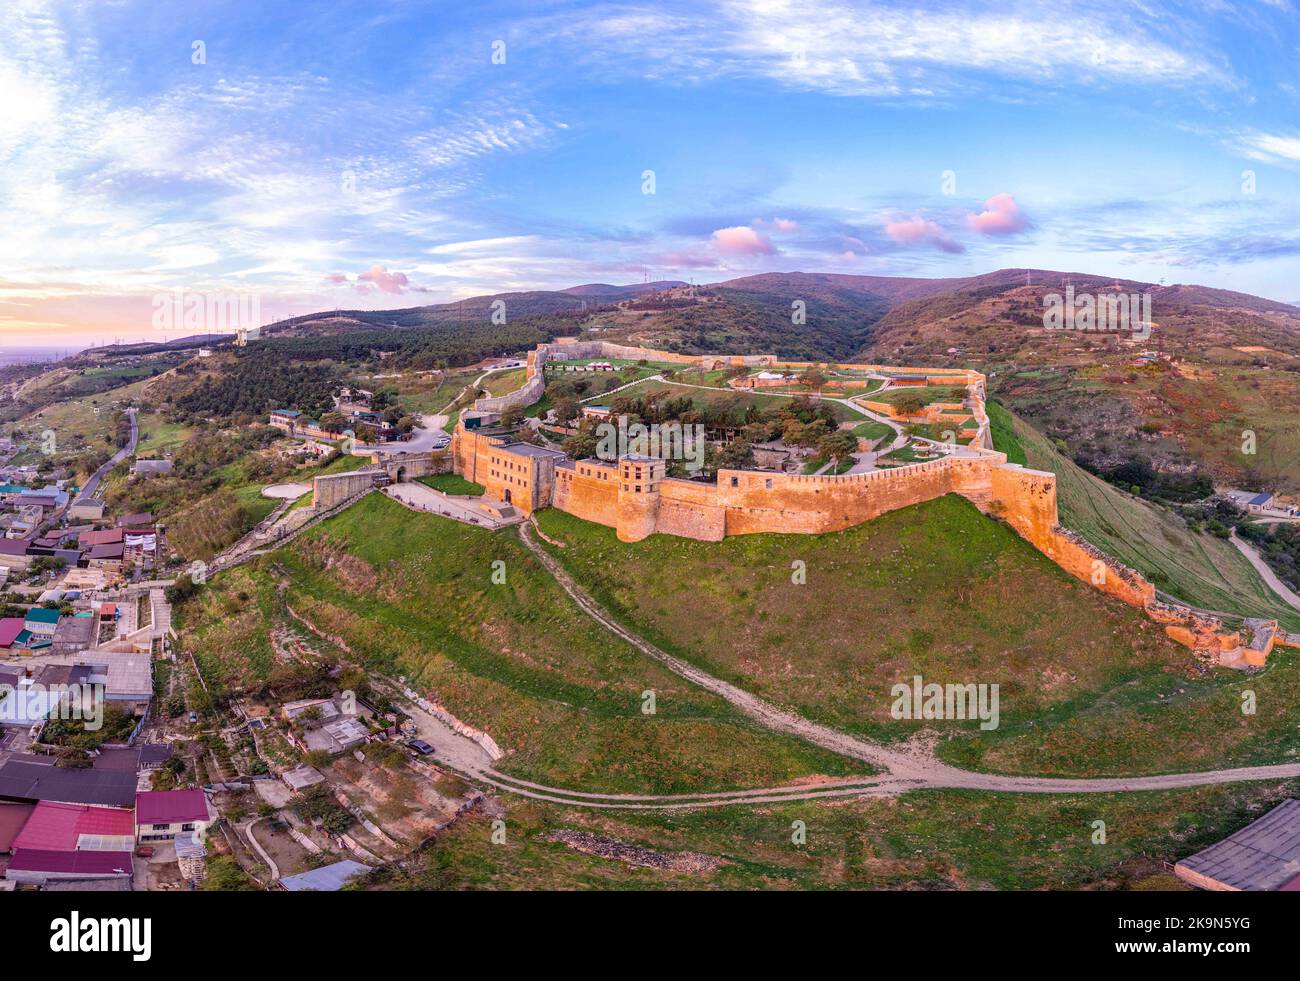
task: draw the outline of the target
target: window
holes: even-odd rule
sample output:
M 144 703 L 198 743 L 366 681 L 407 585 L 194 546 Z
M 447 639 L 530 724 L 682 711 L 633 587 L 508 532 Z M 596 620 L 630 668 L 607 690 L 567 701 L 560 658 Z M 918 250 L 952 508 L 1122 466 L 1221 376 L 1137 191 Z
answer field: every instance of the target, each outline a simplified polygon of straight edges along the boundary
M 184 823 L 181 828 L 182 832 L 187 832 L 195 830 L 195 823 L 190 822 L 188 823 Z
M 738 487 L 738 478 L 733 475 L 730 479 L 730 487 Z
M 642 490 L 642 488 L 640 484 L 636 484 L 638 485 L 635 485 L 635 492 L 639 494 Z
M 170 829 L 170 824 L 164 823 L 159 824 L 155 824 L 151 825 L 151 830 L 160 831 L 166 831 Z
M 773 481 L 770 477 L 765 480 L 765 489 L 772 489 L 773 485 Z

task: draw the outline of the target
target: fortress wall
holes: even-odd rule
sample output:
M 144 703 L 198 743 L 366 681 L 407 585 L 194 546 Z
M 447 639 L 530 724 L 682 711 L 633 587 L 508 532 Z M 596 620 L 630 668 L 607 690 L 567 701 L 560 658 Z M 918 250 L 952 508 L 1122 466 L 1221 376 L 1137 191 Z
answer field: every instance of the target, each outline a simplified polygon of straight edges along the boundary
M 541 399 L 545 389 L 545 379 L 539 374 L 527 379 L 521 388 L 501 396 L 480 398 L 475 400 L 474 409 L 481 411 L 504 412 L 509 409 L 526 407 Z
M 952 489 L 949 459 L 890 470 L 834 477 L 771 474 L 724 470 L 718 472 L 717 503 L 725 509 L 727 535 L 767 532 L 788 533 L 820 533 L 843 530 L 892 510 L 941 496 Z
M 552 506 L 583 519 L 610 527 L 616 527 L 618 522 L 618 488 L 617 471 L 608 467 L 609 477 L 604 479 L 584 475 L 578 470 L 586 464 L 576 464 L 573 470 L 558 469 L 552 501 Z
M 720 541 L 727 536 L 727 510 L 715 505 L 689 503 L 661 496 L 657 519 L 656 532 L 705 541 Z
M 660 483 L 660 502 L 656 530 L 662 533 L 706 541 L 719 541 L 727 535 L 727 511 L 718 502 L 716 485 L 688 480 L 668 478 Z

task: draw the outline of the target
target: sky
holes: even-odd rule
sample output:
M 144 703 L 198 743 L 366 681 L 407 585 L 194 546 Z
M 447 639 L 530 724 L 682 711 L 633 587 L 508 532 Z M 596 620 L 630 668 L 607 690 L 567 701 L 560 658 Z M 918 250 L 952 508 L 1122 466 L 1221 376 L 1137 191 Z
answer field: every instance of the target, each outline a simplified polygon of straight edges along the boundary
M 1035 267 L 1219 287 L 1300 302 L 1300 13 L 1294 0 L 869 3 L 846 0 L 662 0 L 648 3 L 209 0 L 4 0 L 0 24 L 0 348 L 175 337 L 196 332 L 163 315 L 193 301 L 244 304 L 245 318 L 265 322 L 318 310 L 409 307 L 486 293 L 672 278 L 707 283 L 768 271 L 959 277 L 1007 267 Z

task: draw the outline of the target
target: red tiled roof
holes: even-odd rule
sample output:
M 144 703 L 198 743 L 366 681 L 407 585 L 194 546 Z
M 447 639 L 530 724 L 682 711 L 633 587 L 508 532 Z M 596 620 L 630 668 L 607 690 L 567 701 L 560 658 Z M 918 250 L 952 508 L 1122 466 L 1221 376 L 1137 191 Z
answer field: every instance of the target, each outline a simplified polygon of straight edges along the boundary
M 17 852 L 32 849 L 39 851 L 76 851 L 80 835 L 112 835 L 135 836 L 134 820 L 130 811 L 122 809 L 41 801 L 36 806 L 31 816 L 14 840 L 13 849 Z
M 25 619 L 20 617 L 7 617 L 0 620 L 0 647 L 11 647 L 17 637 L 25 628 Z
M 88 875 L 132 874 L 132 852 L 92 851 L 55 851 L 28 849 L 13 855 L 7 864 L 10 871 L 56 874 L 56 873 Z
M 206 822 L 209 817 L 205 795 L 201 789 L 138 792 L 136 796 L 136 819 L 139 825 L 196 822 Z

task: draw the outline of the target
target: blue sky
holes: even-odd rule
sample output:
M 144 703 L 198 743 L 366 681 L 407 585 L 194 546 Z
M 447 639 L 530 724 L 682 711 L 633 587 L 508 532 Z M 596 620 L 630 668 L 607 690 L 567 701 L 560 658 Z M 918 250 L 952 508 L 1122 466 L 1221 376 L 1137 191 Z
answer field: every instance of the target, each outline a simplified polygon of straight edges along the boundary
M 321 309 L 412 306 L 486 292 L 668 277 L 710 282 L 773 269 L 926 276 L 966 276 L 1012 265 L 1057 268 L 1155 281 L 1200 283 L 1300 301 L 1300 14 L 1291 0 L 1160 3 L 867 3 L 842 0 L 609 3 L 279 2 L 6 0 L 0 25 L 0 345 L 151 336 L 152 298 L 161 292 L 256 294 L 265 320 Z

